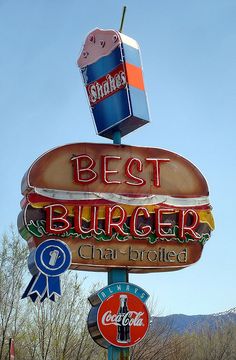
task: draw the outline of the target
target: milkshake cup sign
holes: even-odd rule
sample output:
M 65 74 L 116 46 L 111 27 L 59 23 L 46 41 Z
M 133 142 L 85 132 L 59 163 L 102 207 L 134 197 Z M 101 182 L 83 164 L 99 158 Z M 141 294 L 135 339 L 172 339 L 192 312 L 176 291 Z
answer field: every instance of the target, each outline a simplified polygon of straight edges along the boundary
M 111 295 L 102 302 L 98 310 L 97 317 L 97 322 L 99 330 L 105 340 L 112 345 L 119 347 L 129 347 L 133 346 L 143 339 L 147 332 L 149 325 L 149 314 L 145 303 L 138 297 L 131 293 L 125 292 L 127 293 L 116 293 Z
M 87 94 L 89 105 L 98 135 L 112 139 L 114 131 L 120 131 L 122 137 L 142 126 L 150 122 L 150 118 L 146 93 L 144 85 L 142 65 L 140 51 L 137 41 L 117 31 L 113 30 L 94 29 L 87 36 L 77 63 L 80 68 Z

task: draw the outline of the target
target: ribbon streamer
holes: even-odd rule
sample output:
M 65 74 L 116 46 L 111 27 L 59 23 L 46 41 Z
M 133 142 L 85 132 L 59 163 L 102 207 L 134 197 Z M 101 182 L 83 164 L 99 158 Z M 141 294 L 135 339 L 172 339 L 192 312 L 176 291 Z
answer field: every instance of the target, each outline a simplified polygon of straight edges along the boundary
M 33 276 L 23 295 L 22 294 L 22 299 L 27 297 L 29 296 L 34 303 L 37 299 L 39 297 L 41 302 L 42 302 L 47 298 L 48 298 L 53 301 L 55 301 L 55 295 L 60 296 L 61 296 L 61 291 L 60 280 L 59 276 L 47 276 L 41 273 L 37 273 L 39 274 Z

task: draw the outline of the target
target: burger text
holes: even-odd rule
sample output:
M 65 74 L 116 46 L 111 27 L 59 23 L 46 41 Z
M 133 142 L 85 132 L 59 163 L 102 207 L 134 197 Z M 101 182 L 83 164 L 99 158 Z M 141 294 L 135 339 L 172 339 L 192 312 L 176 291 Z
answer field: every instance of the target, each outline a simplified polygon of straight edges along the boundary
M 106 235 L 111 236 L 115 232 L 120 235 L 125 237 L 130 235 L 136 238 L 146 238 L 154 229 L 157 238 L 171 238 L 175 237 L 174 228 L 173 224 L 170 222 L 163 221 L 163 215 L 167 213 L 170 214 L 174 214 L 178 213 L 178 226 L 179 230 L 178 237 L 180 239 L 185 239 L 187 233 L 194 239 L 200 239 L 200 235 L 195 231 L 199 224 L 200 219 L 198 213 L 192 209 L 156 208 L 154 215 L 154 223 L 155 229 L 150 225 L 139 223 L 137 219 L 141 216 L 148 220 L 151 216 L 147 209 L 145 207 L 139 206 L 135 207 L 130 217 L 130 232 L 128 233 L 124 230 L 124 226 L 127 220 L 127 212 L 122 206 L 118 205 L 104 206 L 104 219 L 103 228 Z M 89 228 L 83 228 L 83 206 L 74 206 L 72 210 L 74 216 L 69 218 L 69 211 L 63 204 L 52 204 L 44 207 L 46 214 L 46 229 L 47 233 L 55 234 L 62 234 L 69 230 L 73 227 L 76 232 L 80 234 L 97 234 L 99 230 L 98 221 L 99 221 L 98 214 L 99 206 L 91 206 L 90 211 L 90 223 Z

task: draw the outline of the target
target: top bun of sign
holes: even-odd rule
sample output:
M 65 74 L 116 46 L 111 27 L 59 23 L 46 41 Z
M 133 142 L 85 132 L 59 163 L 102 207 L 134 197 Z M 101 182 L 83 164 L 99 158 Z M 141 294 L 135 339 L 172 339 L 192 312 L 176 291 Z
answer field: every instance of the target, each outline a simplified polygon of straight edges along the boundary
M 114 131 L 120 131 L 122 137 L 149 122 L 149 113 L 144 83 L 140 52 L 138 43 L 133 39 L 115 30 L 107 30 L 95 29 L 89 33 L 86 39 L 77 63 L 81 70 L 88 97 L 89 103 L 97 131 L 99 135 L 112 139 Z

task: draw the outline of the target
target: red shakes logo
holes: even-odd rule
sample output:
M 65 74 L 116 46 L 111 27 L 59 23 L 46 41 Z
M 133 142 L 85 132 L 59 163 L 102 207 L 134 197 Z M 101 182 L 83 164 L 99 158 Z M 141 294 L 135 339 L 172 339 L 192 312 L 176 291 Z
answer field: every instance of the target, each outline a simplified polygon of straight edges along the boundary
M 120 292 L 112 295 L 102 302 L 98 310 L 97 319 L 98 327 L 104 339 L 114 346 L 123 347 L 130 347 L 138 343 L 145 336 L 149 326 L 149 314 L 146 306 L 136 295 L 129 293 L 120 293 Z
M 95 105 L 101 101 L 117 92 L 125 87 L 127 83 L 124 69 L 123 64 L 121 64 L 112 71 L 99 79 L 87 85 L 86 88 L 88 95 L 89 100 L 91 105 Z

